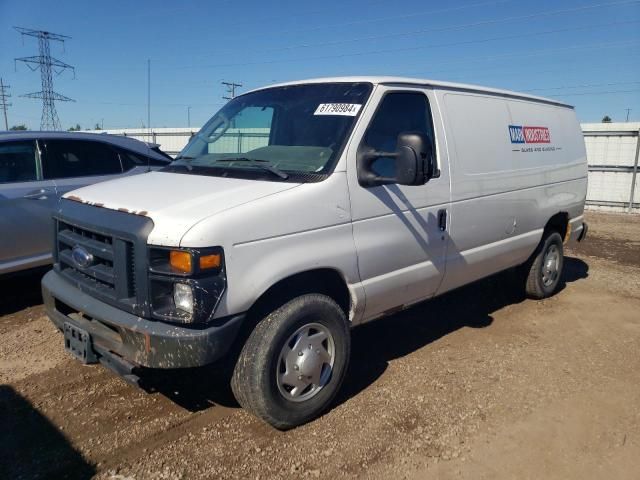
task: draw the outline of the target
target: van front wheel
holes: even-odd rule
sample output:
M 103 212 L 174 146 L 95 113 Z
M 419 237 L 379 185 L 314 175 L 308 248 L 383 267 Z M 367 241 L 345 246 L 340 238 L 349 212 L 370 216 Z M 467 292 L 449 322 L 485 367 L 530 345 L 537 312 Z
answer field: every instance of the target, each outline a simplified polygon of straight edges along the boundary
M 278 429 L 289 429 L 307 422 L 321 414 L 329 405 L 340 388 L 346 372 L 350 353 L 350 330 L 345 314 L 335 301 L 328 296 L 317 294 L 307 294 L 295 298 L 271 313 L 259 322 L 245 344 L 234 369 L 231 385 L 235 396 L 241 406 Z
M 546 298 L 554 294 L 557 290 L 559 285 L 563 267 L 563 247 L 562 238 L 558 232 L 552 232 L 543 238 L 533 258 L 525 265 L 529 267 L 526 283 L 526 292 L 529 297 L 536 299 L 541 299 Z

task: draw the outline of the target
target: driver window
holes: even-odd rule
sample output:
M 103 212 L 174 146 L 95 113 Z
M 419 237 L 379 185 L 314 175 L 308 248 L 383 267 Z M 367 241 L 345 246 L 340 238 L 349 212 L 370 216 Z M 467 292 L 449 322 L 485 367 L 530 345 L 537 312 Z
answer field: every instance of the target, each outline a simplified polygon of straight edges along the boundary
M 226 124 L 222 124 L 212 132 L 212 137 L 217 137 L 218 134 L 223 133 L 217 141 L 208 144 L 208 153 L 241 154 L 262 147 L 267 146 L 269 142 L 274 111 L 273 107 L 259 107 L 251 106 L 242 109 L 229 120 L 228 129 Z
M 433 141 L 434 136 L 428 99 L 424 94 L 415 92 L 396 92 L 385 95 L 365 135 L 365 144 L 377 151 L 394 152 L 396 148 L 397 138 L 400 133 L 412 131 L 424 133 Z M 372 165 L 372 169 L 378 176 L 395 176 L 395 162 L 393 158 L 387 157 L 379 157 Z

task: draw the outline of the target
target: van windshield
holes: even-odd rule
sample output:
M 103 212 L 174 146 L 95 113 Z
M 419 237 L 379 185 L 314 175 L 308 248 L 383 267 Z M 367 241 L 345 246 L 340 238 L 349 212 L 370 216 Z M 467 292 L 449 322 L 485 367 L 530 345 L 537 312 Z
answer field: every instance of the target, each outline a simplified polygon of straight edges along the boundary
M 229 176 L 236 175 L 265 178 L 276 181 L 291 178 L 298 181 L 318 175 L 330 173 L 358 116 L 370 94 L 372 87 L 370 83 L 321 83 L 276 87 L 245 94 L 229 101 L 191 140 L 172 164 L 164 170 L 184 173 Z

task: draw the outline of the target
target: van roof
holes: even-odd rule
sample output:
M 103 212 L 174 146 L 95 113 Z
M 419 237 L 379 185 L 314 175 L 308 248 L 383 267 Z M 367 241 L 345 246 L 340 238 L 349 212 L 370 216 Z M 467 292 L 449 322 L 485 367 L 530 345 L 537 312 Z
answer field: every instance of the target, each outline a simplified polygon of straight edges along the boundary
M 431 87 L 442 89 L 484 93 L 500 96 L 523 99 L 565 107 L 573 109 L 573 106 L 556 100 L 503 89 L 492 88 L 476 85 L 407 77 L 385 76 L 344 76 L 342 77 L 333 77 L 317 78 L 279 83 L 252 90 L 253 91 L 283 86 L 309 84 L 316 83 L 365 82 L 374 84 Z

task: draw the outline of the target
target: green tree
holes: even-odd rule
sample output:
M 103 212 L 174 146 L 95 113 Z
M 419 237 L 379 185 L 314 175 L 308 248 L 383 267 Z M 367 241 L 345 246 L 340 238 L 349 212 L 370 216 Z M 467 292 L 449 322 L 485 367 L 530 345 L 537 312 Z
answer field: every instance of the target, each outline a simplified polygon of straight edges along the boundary
M 101 127 L 99 123 L 96 123 L 94 129 L 95 130 L 101 130 Z
M 607 115 L 605 115 L 602 119 L 602 123 L 611 123 L 612 121 L 612 119 Z
M 68 129 L 68 131 L 79 131 L 81 130 L 81 126 L 78 124 L 77 123 L 75 127 L 73 126 Z
M 28 130 L 27 126 L 23 124 L 19 124 L 21 125 L 15 125 L 10 128 L 11 131 L 23 131 Z

